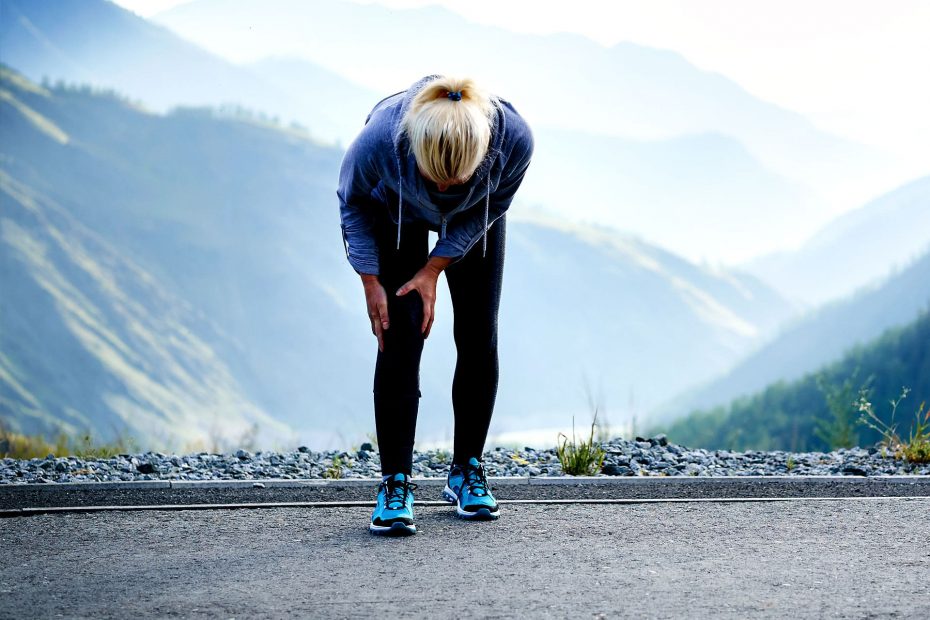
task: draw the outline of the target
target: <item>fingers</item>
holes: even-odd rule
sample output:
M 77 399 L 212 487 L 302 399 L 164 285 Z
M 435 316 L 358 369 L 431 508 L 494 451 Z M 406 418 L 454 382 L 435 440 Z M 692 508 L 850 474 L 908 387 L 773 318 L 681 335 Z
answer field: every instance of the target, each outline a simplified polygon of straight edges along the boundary
M 424 339 L 428 338 L 432 326 L 434 321 L 434 314 L 432 314 L 429 321 L 425 331 L 424 334 Z
M 377 334 L 379 346 L 379 350 L 383 352 L 384 350 L 384 344 L 383 331 L 389 328 L 388 308 L 386 298 L 378 304 L 379 316 L 376 320 L 376 322 L 378 329 Z
M 422 282 L 415 277 L 394 291 L 396 296 L 402 296 L 414 291 L 418 292 L 423 304 L 423 320 L 421 324 L 421 332 L 426 339 L 429 335 L 434 319 L 435 289 L 430 282 Z M 379 349 L 383 351 L 383 330 L 388 329 L 388 320 L 387 299 L 379 300 L 377 307 L 377 312 L 370 314 L 372 320 L 373 332 L 379 339 Z
M 414 277 L 401 286 L 396 292 L 395 295 L 400 296 L 404 295 L 413 290 L 417 288 L 417 284 Z
M 423 320 L 421 328 L 424 338 L 428 338 L 435 316 L 435 297 L 427 297 L 423 299 Z
M 432 304 L 427 302 L 428 299 L 421 287 L 420 283 L 417 281 L 415 277 L 403 285 L 396 291 L 395 295 L 402 296 L 413 290 L 417 291 L 423 301 L 424 310 L 423 315 L 424 315 L 421 327 L 421 333 L 426 332 L 428 326 L 431 322 Z
M 380 317 L 380 322 L 383 329 L 389 329 L 389 321 L 388 306 L 386 298 L 383 299 L 378 302 L 378 310 Z
M 387 298 L 385 291 L 381 286 L 371 288 L 366 288 L 366 294 L 368 301 L 368 314 L 370 319 L 372 332 L 377 338 L 380 351 L 384 352 L 384 339 L 383 334 L 389 327 L 389 318 Z
M 383 332 L 384 328 L 380 316 L 377 312 L 375 312 L 370 314 L 371 327 L 373 335 L 375 335 L 378 341 L 379 350 L 383 352 L 384 348 Z
M 383 329 L 380 322 L 376 317 L 372 321 L 372 329 L 373 333 L 377 338 L 379 351 L 384 352 Z

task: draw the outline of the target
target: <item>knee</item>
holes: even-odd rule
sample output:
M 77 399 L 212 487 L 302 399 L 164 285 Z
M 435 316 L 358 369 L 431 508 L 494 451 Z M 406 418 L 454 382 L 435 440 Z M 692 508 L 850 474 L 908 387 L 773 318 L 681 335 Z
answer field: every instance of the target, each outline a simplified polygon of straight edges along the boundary
M 469 321 L 462 324 L 457 323 L 454 327 L 454 338 L 459 351 L 465 350 L 479 352 L 496 352 L 498 340 L 497 320 L 488 320 L 486 321 Z
M 423 315 L 423 301 L 418 291 L 413 290 L 398 298 L 393 291 L 389 292 L 388 312 L 389 316 L 389 330 L 397 327 L 396 332 L 409 332 L 414 331 L 419 333 L 422 325 Z

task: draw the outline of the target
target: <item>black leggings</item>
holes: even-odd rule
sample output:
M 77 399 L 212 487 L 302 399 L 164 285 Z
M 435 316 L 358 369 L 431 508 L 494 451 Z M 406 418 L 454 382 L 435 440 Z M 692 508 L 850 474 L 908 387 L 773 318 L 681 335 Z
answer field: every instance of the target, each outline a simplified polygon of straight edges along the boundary
M 420 360 L 425 340 L 421 331 L 423 316 L 422 298 L 416 290 L 399 297 L 394 293 L 427 263 L 429 251 L 428 228 L 424 222 L 403 223 L 400 248 L 397 250 L 397 227 L 385 214 L 376 221 L 379 250 L 379 280 L 388 296 L 389 328 L 383 332 L 384 352 L 378 350 L 373 387 L 376 428 L 383 474 L 411 473 L 416 422 L 421 394 L 419 387 Z M 454 338 L 457 350 L 457 360 L 452 388 L 452 399 L 454 414 L 454 446 L 453 463 L 464 464 L 473 456 L 481 459 L 496 398 L 499 375 L 497 328 L 504 259 L 506 218 L 505 214 L 494 222 L 488 231 L 486 256 L 482 256 L 482 239 L 477 241 L 463 258 L 449 265 L 444 271 L 449 287 L 454 317 Z

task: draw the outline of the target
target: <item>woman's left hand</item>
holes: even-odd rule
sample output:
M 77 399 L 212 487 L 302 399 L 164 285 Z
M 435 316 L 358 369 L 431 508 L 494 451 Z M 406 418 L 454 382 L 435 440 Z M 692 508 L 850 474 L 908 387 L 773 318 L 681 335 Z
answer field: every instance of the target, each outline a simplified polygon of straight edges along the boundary
M 400 296 L 408 293 L 413 290 L 417 290 L 422 298 L 423 304 L 423 322 L 421 328 L 424 338 L 428 337 L 433 321 L 437 282 L 440 271 L 428 263 L 416 273 L 413 278 L 406 283 L 396 291 L 396 295 Z

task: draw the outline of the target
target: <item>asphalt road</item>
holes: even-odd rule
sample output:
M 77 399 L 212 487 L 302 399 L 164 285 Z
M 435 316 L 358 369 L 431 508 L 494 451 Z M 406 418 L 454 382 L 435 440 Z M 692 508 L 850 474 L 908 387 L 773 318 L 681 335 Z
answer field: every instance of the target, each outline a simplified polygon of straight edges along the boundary
M 930 618 L 930 497 L 729 502 L 609 504 L 507 504 L 498 522 L 472 523 L 457 520 L 449 507 L 422 507 L 417 510 L 418 535 L 405 539 L 376 538 L 366 531 L 369 508 L 299 508 L 51 514 L 0 519 L 0 617 L 321 617 L 325 618 L 440 617 L 678 618 L 683 617 Z

